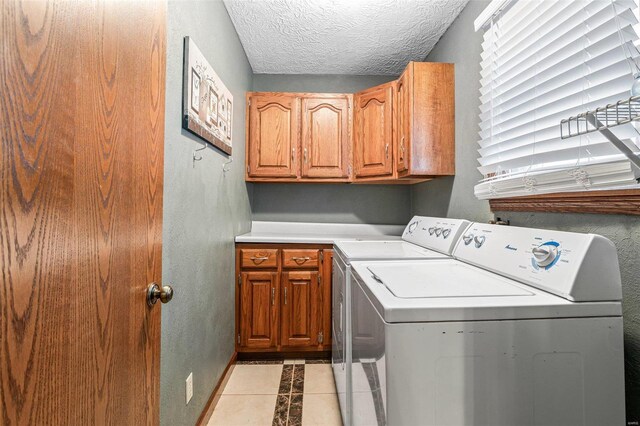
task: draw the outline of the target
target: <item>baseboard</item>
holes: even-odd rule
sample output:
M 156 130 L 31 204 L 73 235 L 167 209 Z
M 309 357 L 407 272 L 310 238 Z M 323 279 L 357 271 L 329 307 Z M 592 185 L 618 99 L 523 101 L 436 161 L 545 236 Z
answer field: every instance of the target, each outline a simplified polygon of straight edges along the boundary
M 216 405 L 233 370 L 233 367 L 237 358 L 237 353 L 234 352 L 218 382 L 212 392 L 196 424 L 198 426 L 206 426 L 210 419 Z
M 240 361 L 276 360 L 291 359 L 331 359 L 331 350 L 326 351 L 316 351 L 312 352 L 308 351 L 298 351 L 276 352 L 237 352 L 237 360 Z

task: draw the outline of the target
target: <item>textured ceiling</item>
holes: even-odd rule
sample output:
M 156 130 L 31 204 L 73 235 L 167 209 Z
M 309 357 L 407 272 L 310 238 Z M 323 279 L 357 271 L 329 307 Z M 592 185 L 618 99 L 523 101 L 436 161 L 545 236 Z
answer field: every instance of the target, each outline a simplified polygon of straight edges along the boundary
M 423 60 L 441 36 L 465 6 L 468 0 L 223 0 L 226 6 L 255 73 L 278 74 L 327 74 L 398 75 L 410 60 Z

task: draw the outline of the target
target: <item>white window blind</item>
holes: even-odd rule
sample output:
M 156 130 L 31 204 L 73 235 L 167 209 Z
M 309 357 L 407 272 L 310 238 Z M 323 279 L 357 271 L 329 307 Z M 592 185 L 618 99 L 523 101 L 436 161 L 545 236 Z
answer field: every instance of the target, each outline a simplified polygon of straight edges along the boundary
M 640 61 L 638 47 L 638 0 L 511 0 L 493 0 L 503 4 L 502 10 L 491 16 L 483 27 L 484 35 L 481 63 L 479 170 L 484 177 L 475 187 L 475 195 L 481 199 L 533 195 L 542 193 L 622 188 L 640 188 L 635 179 L 633 168 L 629 160 L 598 132 L 561 140 L 560 120 L 630 97 L 630 92 Z M 640 152 L 639 124 L 617 126 L 612 131 L 636 153 Z

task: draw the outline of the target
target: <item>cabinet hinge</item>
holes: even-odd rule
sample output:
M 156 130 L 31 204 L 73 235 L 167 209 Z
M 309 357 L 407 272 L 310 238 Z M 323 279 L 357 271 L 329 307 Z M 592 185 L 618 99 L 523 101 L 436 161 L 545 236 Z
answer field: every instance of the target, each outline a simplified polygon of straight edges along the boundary
M 237 337 L 237 343 L 240 344 L 241 338 L 240 334 L 238 334 Z
M 323 332 L 319 332 L 318 335 L 318 343 L 323 343 Z
M 238 284 L 241 285 L 242 283 L 241 274 L 238 274 Z
M 320 251 L 320 262 L 322 263 L 324 260 L 324 252 L 322 251 Z
M 350 165 L 348 166 L 347 175 L 350 176 L 351 176 L 352 172 L 352 166 Z
M 318 285 L 321 285 L 321 276 L 318 276 L 317 282 L 318 280 Z
M 250 167 L 251 166 L 247 165 L 247 173 L 250 173 Z

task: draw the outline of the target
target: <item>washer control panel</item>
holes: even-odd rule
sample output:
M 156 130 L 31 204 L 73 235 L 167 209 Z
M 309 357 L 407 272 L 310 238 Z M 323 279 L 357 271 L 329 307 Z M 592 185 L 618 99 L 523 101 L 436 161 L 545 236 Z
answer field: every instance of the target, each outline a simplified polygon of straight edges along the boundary
M 421 246 L 430 249 L 438 251 L 442 253 L 451 254 L 456 244 L 457 240 L 465 229 L 469 226 L 470 222 L 465 220 L 414 216 L 405 229 L 402 238 L 404 240 Z
M 616 250 L 612 243 L 601 235 L 585 234 L 497 225 L 472 223 L 463 234 L 453 253 L 455 258 L 553 293 L 571 300 L 620 300 L 621 296 L 619 269 Z

